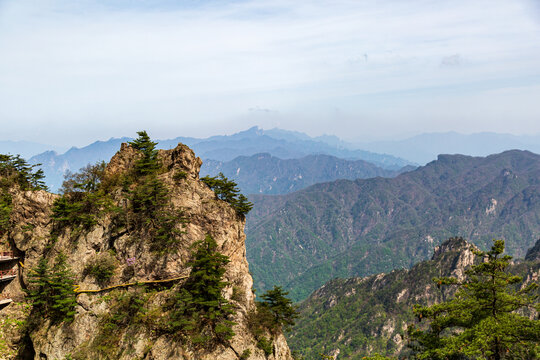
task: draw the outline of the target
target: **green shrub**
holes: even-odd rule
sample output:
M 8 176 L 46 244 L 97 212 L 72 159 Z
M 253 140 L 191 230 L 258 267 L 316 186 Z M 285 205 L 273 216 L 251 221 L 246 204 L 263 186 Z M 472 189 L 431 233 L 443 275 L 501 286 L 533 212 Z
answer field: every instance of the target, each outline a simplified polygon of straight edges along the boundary
M 261 337 L 258 341 L 256 345 L 259 349 L 263 350 L 266 356 L 268 356 L 272 354 L 273 352 L 273 347 L 272 349 L 273 342 L 265 337 Z
M 248 360 L 251 355 L 251 350 L 249 349 L 247 349 L 243 351 L 239 358 L 239 360 Z
M 181 180 L 186 179 L 187 175 L 187 173 L 183 171 L 177 171 L 173 176 L 173 180 L 177 181 L 177 182 Z
M 63 194 L 60 198 L 56 199 L 53 205 L 53 218 L 59 228 L 63 228 L 67 226 L 79 227 L 83 229 L 88 230 L 97 224 L 97 219 L 106 213 L 117 211 L 119 208 L 115 207 L 106 189 L 102 186 L 104 182 L 106 163 L 103 161 L 93 165 L 88 165 L 76 173 L 67 173 L 61 191 Z
M 26 160 L 17 155 L 13 156 L 9 155 L 0 154 L 0 188 L 8 188 L 16 183 L 22 190 L 48 190 L 43 180 L 45 175 L 41 169 L 33 170 L 42 164 L 29 165 Z
M 10 217 L 12 209 L 12 199 L 10 195 L 7 191 L 0 189 L 0 235 L 9 229 Z
M 0 154 L 0 235 L 4 232 L 8 230 L 10 217 L 12 209 L 12 199 L 9 190 L 11 187 L 16 186 L 23 190 L 46 190 L 47 188 L 43 180 L 44 176 L 42 169 L 35 171 L 34 169 L 42 164 L 30 165 L 22 158 L 18 155 L 14 156 Z
M 91 348 L 100 355 L 95 358 L 112 359 L 118 358 L 117 350 L 118 351 L 122 333 L 129 326 L 138 326 L 142 324 L 146 311 L 145 307 L 146 301 L 146 295 L 144 289 L 140 290 L 113 292 L 114 295 L 110 297 L 110 309 L 108 313 L 102 317 L 99 323 L 98 333 L 94 339 Z
M 83 274 L 92 276 L 100 285 L 104 285 L 108 283 L 114 274 L 117 267 L 117 263 L 115 257 L 108 253 L 103 253 L 95 256 L 88 262 L 83 272 Z

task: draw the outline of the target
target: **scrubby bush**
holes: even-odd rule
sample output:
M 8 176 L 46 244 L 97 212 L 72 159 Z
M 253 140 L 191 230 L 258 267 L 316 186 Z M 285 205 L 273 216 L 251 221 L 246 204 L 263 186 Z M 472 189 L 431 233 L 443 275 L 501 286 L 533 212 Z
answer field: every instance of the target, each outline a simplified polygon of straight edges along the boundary
M 108 253 L 102 253 L 104 254 L 99 254 L 90 259 L 85 268 L 83 274 L 92 276 L 101 286 L 107 284 L 113 276 L 115 271 L 117 267 L 117 262 L 114 256 Z
M 67 226 L 79 227 L 88 230 L 97 224 L 97 219 L 105 213 L 117 210 L 118 208 L 114 206 L 107 190 L 102 187 L 105 176 L 106 163 L 100 162 L 93 165 L 88 165 L 76 173 L 67 173 L 61 191 L 64 194 L 53 203 L 53 218 L 59 228 L 63 228 Z

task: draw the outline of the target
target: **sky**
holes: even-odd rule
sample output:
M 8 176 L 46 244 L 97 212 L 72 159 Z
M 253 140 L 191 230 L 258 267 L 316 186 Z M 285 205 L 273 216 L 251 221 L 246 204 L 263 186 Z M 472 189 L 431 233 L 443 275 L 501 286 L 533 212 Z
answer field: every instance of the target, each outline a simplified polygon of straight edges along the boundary
M 257 125 L 266 129 L 276 127 L 304 132 L 311 135 L 332 134 L 350 140 L 398 139 L 421 133 L 453 131 L 468 133 L 488 131 L 517 134 L 540 134 L 540 0 L 320 0 L 170 1 L 0 0 L 0 140 L 25 140 L 50 144 L 83 146 L 95 140 L 134 135 L 137 130 L 146 129 L 153 138 L 162 139 L 183 136 L 204 137 L 217 134 L 230 134 Z

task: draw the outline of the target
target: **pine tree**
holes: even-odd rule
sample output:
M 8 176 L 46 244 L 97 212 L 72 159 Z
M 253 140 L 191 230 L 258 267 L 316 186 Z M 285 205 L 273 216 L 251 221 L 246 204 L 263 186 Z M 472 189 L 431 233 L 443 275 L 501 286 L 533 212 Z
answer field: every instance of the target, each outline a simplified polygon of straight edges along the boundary
M 30 272 L 29 277 L 29 289 L 27 290 L 28 298 L 32 304 L 36 313 L 42 316 L 47 316 L 54 322 L 71 322 L 75 314 L 75 308 L 77 304 L 74 289 L 74 277 L 67 264 L 65 255 L 61 253 L 57 258 L 54 266 L 50 269 L 45 258 L 41 258 L 37 267 Z
M 131 142 L 128 143 L 133 146 L 133 148 L 142 152 L 143 156 L 135 165 L 135 169 L 138 175 L 146 175 L 154 173 L 160 168 L 158 157 L 158 152 L 155 148 L 158 142 L 152 142 L 146 131 L 140 131 L 136 133 L 140 136 Z
M 51 302 L 50 307 L 52 311 L 52 318 L 59 321 L 71 322 L 73 320 L 75 313 L 75 308 L 77 304 L 76 299 L 76 295 L 74 292 L 74 286 L 75 284 L 74 277 L 66 262 L 67 258 L 64 254 L 60 253 L 57 258 L 56 264 L 54 265 L 50 276 L 51 298 Z
M 222 292 L 224 288 L 228 283 L 223 281 L 223 276 L 225 272 L 225 266 L 229 261 L 228 257 L 217 251 L 217 242 L 208 234 L 205 239 L 194 244 L 193 260 L 187 264 L 192 267 L 190 275 L 182 289 L 177 293 L 175 308 L 172 314 L 172 327 L 182 331 L 192 332 L 198 329 L 199 334 L 195 336 L 202 342 L 210 340 L 209 336 L 204 336 L 205 331 L 211 330 L 212 337 L 223 341 L 228 340 L 234 335 L 232 328 L 234 323 L 227 318 L 235 312 L 232 305 L 223 297 Z
M 50 275 L 50 271 L 47 260 L 44 258 L 40 258 L 37 267 L 30 271 L 28 276 L 29 280 L 29 287 L 26 291 L 28 299 L 32 304 L 36 313 L 44 315 L 46 314 L 48 305 L 51 301 Z
M 540 320 L 533 320 L 517 313 L 521 310 L 540 310 L 537 297 L 531 293 L 539 286 L 534 283 L 520 288 L 521 277 L 508 273 L 511 257 L 504 254 L 504 241 L 497 239 L 489 252 L 475 251 L 475 255 L 484 261 L 466 271 L 467 279 L 461 283 L 455 278 L 449 277 L 434 279 L 439 285 L 453 285 L 458 287 L 455 297 L 448 301 L 428 307 L 416 306 L 413 311 L 419 320 L 428 320 L 429 326 L 425 331 L 413 325 L 408 330 L 414 358 L 421 359 L 476 359 L 483 360 L 516 359 L 537 359 L 540 355 Z
M 221 172 L 215 177 L 206 176 L 200 179 L 215 192 L 215 194 L 218 199 L 228 202 L 235 210 L 237 214 L 243 217 L 252 209 L 253 205 L 252 203 L 248 201 L 247 197 L 239 193 L 241 191 L 237 188 L 237 184 L 233 181 L 224 176 Z
M 279 327 L 283 326 L 286 330 L 295 324 L 295 320 L 298 316 L 297 307 L 293 305 L 292 301 L 285 296 L 289 294 L 279 286 L 274 286 L 274 288 L 266 292 L 261 296 L 264 302 L 260 303 L 262 312 L 263 311 L 267 310 L 272 316 L 274 327 L 278 326 Z

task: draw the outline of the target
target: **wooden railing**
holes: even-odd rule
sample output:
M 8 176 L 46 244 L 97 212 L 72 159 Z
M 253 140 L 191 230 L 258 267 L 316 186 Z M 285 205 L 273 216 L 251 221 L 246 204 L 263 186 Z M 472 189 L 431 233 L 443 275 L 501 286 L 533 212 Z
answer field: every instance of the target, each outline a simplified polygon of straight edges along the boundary
M 6 251 L 0 250 L 0 257 L 4 257 L 13 258 L 15 257 L 15 255 L 13 251 Z
M 9 277 L 16 276 L 17 274 L 17 269 L 15 268 L 11 269 L 5 270 L 0 270 L 0 279 L 6 278 Z

